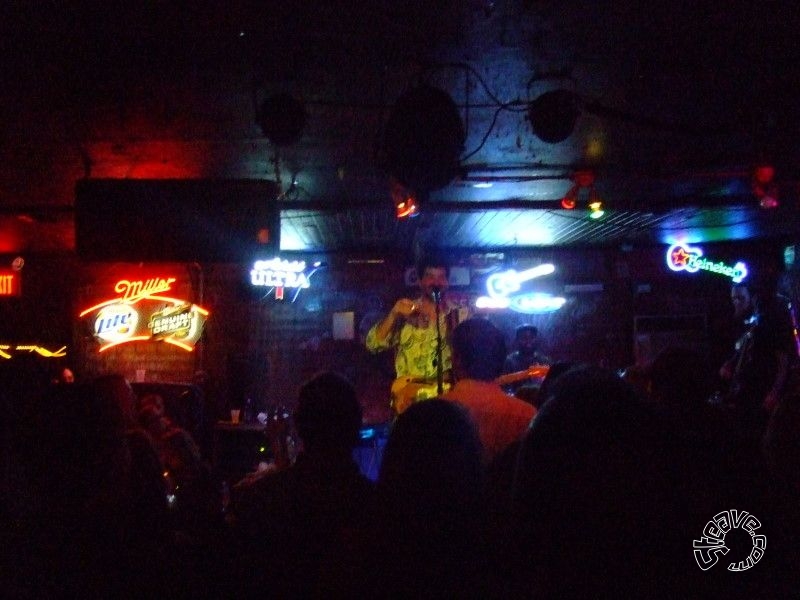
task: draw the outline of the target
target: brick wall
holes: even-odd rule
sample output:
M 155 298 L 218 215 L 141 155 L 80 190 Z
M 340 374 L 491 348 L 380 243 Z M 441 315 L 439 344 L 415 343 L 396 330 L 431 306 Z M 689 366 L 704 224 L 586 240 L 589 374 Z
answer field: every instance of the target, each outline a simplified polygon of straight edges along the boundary
M 134 381 L 139 370 L 147 381 L 188 382 L 199 369 L 207 373 L 210 411 L 221 417 L 249 396 L 263 409 L 294 404 L 300 383 L 319 369 L 334 368 L 355 382 L 369 420 L 378 421 L 388 417 L 388 389 L 393 377 L 392 357 L 387 354 L 370 355 L 360 341 L 367 328 L 384 314 L 398 297 L 417 293 L 404 284 L 404 271 L 410 263 L 402 257 L 348 254 L 304 258 L 328 263 L 311 277 L 311 287 L 300 292 L 294 302 L 251 289 L 246 278 L 249 266 L 226 264 L 202 265 L 79 264 L 74 259 L 33 257 L 25 266 L 24 297 L 0 302 L 1 336 L 26 340 L 35 334 L 43 341 L 69 345 L 69 358 L 57 362 L 71 364 L 80 377 L 116 370 Z M 633 364 L 635 357 L 634 321 L 637 316 L 700 315 L 705 319 L 704 346 L 711 360 L 721 360 L 730 350 L 733 337 L 728 280 L 718 275 L 671 273 L 664 264 L 664 248 L 623 250 L 586 248 L 503 253 L 502 268 L 524 269 L 528 265 L 552 261 L 558 269 L 551 277 L 535 284 L 563 294 L 565 285 L 585 286 L 565 295 L 569 302 L 558 312 L 531 316 L 504 310 L 488 315 L 505 333 L 510 347 L 515 327 L 525 321 L 540 328 L 543 350 L 557 360 L 591 361 L 616 369 Z M 202 338 L 192 353 L 160 342 L 130 342 L 100 353 L 88 322 L 77 317 L 80 310 L 112 295 L 114 281 L 155 272 L 168 274 L 177 280 L 171 293 L 203 306 L 211 312 Z M 707 252 L 722 260 L 775 261 L 776 249 L 736 243 L 711 247 Z M 485 256 L 454 254 L 453 264 L 470 267 L 474 274 L 470 285 L 452 290 L 469 299 L 483 293 Z M 354 313 L 355 340 L 333 340 L 332 319 L 335 312 Z

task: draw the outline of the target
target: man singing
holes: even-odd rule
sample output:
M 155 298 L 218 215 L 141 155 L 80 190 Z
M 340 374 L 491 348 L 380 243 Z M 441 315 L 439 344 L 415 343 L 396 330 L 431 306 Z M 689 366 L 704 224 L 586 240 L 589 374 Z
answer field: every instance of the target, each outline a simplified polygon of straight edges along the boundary
M 417 269 L 420 295 L 414 299 L 402 298 L 397 300 L 388 314 L 368 331 L 365 342 L 367 349 L 374 353 L 393 348 L 395 355 L 395 368 L 397 379 L 393 387 L 393 408 L 399 415 L 413 400 L 437 396 L 440 377 L 443 389 L 449 387 L 451 364 L 448 321 L 452 321 L 458 307 L 450 303 L 446 297 L 448 286 L 448 266 L 444 260 L 433 257 L 418 262 Z

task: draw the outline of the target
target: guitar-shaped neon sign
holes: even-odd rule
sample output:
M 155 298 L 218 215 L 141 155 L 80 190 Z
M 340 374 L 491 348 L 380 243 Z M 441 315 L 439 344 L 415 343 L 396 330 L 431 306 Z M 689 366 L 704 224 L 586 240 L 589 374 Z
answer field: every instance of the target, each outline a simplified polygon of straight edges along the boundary
M 745 263 L 740 261 L 732 266 L 728 265 L 721 261 L 716 262 L 704 258 L 702 249 L 698 247 L 693 247 L 686 244 L 674 244 L 668 248 L 666 255 L 667 266 L 674 272 L 685 271 L 689 273 L 695 273 L 702 270 L 720 274 L 731 278 L 734 283 L 738 283 L 745 279 L 748 273 Z
M 519 272 L 513 269 L 500 273 L 496 273 L 489 276 L 486 283 L 487 291 L 490 296 L 496 298 L 502 298 L 521 289 L 521 284 L 527 281 L 553 273 L 555 269 L 554 265 L 547 263 Z

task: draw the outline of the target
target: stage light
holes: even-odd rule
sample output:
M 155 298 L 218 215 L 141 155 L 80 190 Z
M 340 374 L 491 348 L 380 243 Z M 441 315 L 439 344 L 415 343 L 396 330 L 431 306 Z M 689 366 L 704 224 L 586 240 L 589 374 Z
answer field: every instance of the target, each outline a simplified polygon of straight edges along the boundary
M 770 195 L 766 195 L 760 199 L 759 204 L 761 208 L 768 209 L 773 209 L 779 207 L 779 201 L 774 197 Z
M 768 163 L 761 163 L 754 168 L 751 179 L 751 188 L 755 197 L 758 201 L 761 208 L 768 209 L 773 209 L 779 207 L 779 189 L 777 185 L 774 181 L 775 173 L 775 167 Z
M 391 176 L 390 181 L 390 191 L 391 201 L 394 208 L 397 219 L 403 219 L 412 218 L 418 216 L 421 212 L 422 203 L 418 193 L 411 189 L 405 186 L 395 178 Z
M 602 217 L 605 212 L 603 208 L 603 204 L 600 200 L 595 200 L 588 205 L 590 212 L 589 216 L 593 219 L 598 219 Z
M 419 213 L 418 203 L 413 195 L 408 195 L 405 199 L 401 200 L 396 203 L 396 215 L 398 219 L 411 218 L 417 216 Z
M 571 210 L 576 207 L 580 198 L 588 198 L 589 203 L 596 200 L 596 196 L 594 189 L 595 174 L 592 170 L 582 169 L 574 172 L 572 177 L 573 185 L 561 200 L 561 206 L 566 210 Z
M 577 185 L 573 185 L 561 201 L 561 205 L 563 209 L 569 210 L 573 210 L 576 205 L 576 200 L 578 195 L 579 187 Z

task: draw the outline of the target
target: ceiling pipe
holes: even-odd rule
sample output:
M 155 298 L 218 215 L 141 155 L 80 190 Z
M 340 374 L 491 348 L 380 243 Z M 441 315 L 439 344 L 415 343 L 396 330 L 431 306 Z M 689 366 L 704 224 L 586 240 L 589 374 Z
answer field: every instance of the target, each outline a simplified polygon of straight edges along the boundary
M 562 211 L 561 198 L 549 200 L 534 200 L 519 198 L 512 199 L 481 201 L 456 201 L 440 200 L 426 204 L 424 208 L 425 214 L 460 212 L 476 212 L 496 210 L 537 210 Z M 751 194 L 729 197 L 689 197 L 679 204 L 672 201 L 644 205 L 628 202 L 623 204 L 615 203 L 610 208 L 619 210 L 644 211 L 651 213 L 668 213 L 680 208 L 743 207 L 750 207 L 753 203 Z M 324 201 L 285 201 L 276 203 L 280 211 L 294 211 L 320 213 L 324 214 L 363 209 L 375 209 L 377 203 L 371 200 L 354 201 L 332 203 Z

